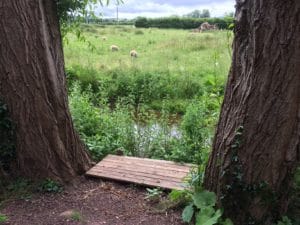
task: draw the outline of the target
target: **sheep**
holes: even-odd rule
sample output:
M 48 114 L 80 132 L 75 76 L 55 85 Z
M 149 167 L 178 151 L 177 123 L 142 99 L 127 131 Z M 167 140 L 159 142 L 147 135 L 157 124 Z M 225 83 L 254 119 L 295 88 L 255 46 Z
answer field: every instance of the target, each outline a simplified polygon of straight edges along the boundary
M 130 56 L 133 57 L 137 58 L 138 54 L 137 54 L 136 50 L 131 50 L 130 52 Z
M 111 45 L 110 47 L 111 51 L 115 52 L 113 51 L 119 51 L 119 47 L 115 45 Z
M 103 36 L 102 39 L 104 41 L 108 40 L 107 39 L 107 37 Z

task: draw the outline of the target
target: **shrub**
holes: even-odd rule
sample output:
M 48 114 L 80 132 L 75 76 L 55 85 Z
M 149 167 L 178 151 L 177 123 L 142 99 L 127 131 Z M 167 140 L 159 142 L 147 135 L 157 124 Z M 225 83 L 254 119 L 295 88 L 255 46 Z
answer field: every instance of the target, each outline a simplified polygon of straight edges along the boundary
M 43 181 L 38 185 L 38 188 L 37 186 L 38 191 L 48 193 L 58 193 L 63 191 L 63 187 L 57 182 L 53 180 L 49 179 L 47 179 Z
M 129 110 L 122 109 L 117 106 L 114 111 L 110 110 L 107 105 L 99 105 L 97 108 L 92 102 L 92 94 L 89 92 L 82 92 L 82 91 L 78 83 L 75 83 L 70 92 L 70 108 L 75 127 L 86 144 L 90 153 L 95 160 L 99 160 L 106 156 L 107 154 L 115 152 L 117 148 L 123 148 L 128 153 L 135 150 L 131 147 L 134 145 L 131 141 L 134 130 L 133 127 L 133 121 L 130 116 Z
M 135 27 L 140 28 L 138 27 L 145 28 L 150 27 L 148 26 L 148 22 L 147 18 L 141 17 L 140 17 L 136 19 L 135 23 Z
M 91 67 L 83 67 L 79 65 L 73 65 L 72 67 L 68 67 L 66 70 L 67 81 L 68 83 L 68 87 L 71 87 L 74 82 L 79 80 L 80 81 L 80 85 L 83 90 L 86 90 L 89 86 L 95 94 L 97 92 L 101 89 L 101 84 L 99 80 L 99 74 L 97 70 Z
M 136 30 L 134 33 L 137 35 L 143 35 L 145 33 L 141 30 Z

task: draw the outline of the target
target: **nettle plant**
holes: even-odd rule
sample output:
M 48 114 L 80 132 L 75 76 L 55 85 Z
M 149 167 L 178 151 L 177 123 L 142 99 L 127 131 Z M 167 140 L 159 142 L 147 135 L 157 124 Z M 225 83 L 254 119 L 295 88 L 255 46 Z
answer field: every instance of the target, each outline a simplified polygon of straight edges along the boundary
M 215 193 L 202 189 L 199 189 L 193 193 L 191 197 L 192 200 L 189 205 L 185 207 L 182 214 L 182 218 L 184 222 L 188 222 L 189 223 L 193 221 L 195 221 L 195 225 L 211 225 L 215 224 L 228 225 L 233 225 L 232 221 L 228 218 L 224 220 L 222 217 L 223 212 L 219 209 L 216 209 L 216 197 Z

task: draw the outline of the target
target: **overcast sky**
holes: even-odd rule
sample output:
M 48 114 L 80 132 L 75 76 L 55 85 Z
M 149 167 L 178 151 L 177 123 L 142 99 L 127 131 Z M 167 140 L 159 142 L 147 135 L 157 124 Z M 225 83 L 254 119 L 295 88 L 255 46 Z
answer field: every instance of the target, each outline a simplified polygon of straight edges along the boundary
M 150 17 L 161 17 L 174 15 L 178 15 L 180 16 L 188 13 L 196 9 L 202 10 L 203 9 L 209 9 L 212 17 L 219 17 L 223 16 L 227 12 L 234 12 L 235 0 L 123 0 L 123 4 L 119 5 L 119 18 L 127 18 L 131 19 L 139 16 Z M 111 18 L 116 17 L 116 7 L 112 0 L 109 6 L 97 7 L 96 14 L 102 13 L 104 18 Z

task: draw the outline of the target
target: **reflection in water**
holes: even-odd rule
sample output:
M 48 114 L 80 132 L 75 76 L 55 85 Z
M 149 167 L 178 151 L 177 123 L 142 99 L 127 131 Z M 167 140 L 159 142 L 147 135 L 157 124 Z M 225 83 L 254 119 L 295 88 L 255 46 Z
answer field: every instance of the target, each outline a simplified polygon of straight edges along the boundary
M 134 126 L 134 134 L 135 150 L 137 155 L 141 157 L 148 157 L 157 151 L 162 151 L 166 150 L 167 146 L 172 140 L 177 141 L 182 138 L 182 134 L 177 124 L 168 125 L 164 124 L 154 123 L 149 125 L 136 123 Z
M 136 134 L 145 134 L 143 135 L 153 134 L 150 136 L 157 137 L 158 137 L 163 134 L 171 137 L 174 138 L 180 139 L 182 136 L 182 134 L 177 124 L 173 124 L 167 127 L 167 128 L 163 126 L 158 123 L 153 124 L 149 125 L 143 125 L 135 123 L 134 127 Z

